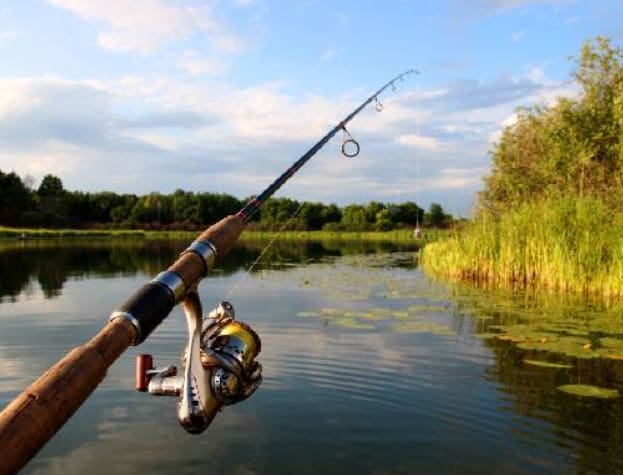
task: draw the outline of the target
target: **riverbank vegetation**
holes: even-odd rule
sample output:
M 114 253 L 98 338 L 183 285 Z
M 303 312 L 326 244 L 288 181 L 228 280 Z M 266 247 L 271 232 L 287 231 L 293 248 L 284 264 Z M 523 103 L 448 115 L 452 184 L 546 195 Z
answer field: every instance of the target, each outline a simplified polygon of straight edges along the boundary
M 0 171 L 0 225 L 20 228 L 113 230 L 184 231 L 195 231 L 200 230 L 228 215 L 235 213 L 249 200 L 222 193 L 195 193 L 179 189 L 170 195 L 154 192 L 142 196 L 109 192 L 92 193 L 66 190 L 60 178 L 48 173 L 35 190 L 33 178 L 28 176 L 23 179 L 13 172 L 7 173 Z M 357 233 L 405 229 L 412 229 L 417 225 L 423 225 L 429 228 L 447 228 L 454 223 L 453 217 L 445 213 L 440 204 L 432 203 L 426 212 L 414 202 L 394 203 L 382 203 L 373 201 L 365 205 L 353 204 L 343 207 L 315 202 L 301 202 L 287 198 L 269 199 L 250 222 L 248 229 L 260 231 L 278 231 L 287 224 L 287 229 L 299 231 L 353 232 Z
M 623 51 L 603 37 L 583 45 L 574 75 L 581 92 L 576 99 L 561 98 L 552 106 L 538 105 L 519 110 L 515 124 L 506 128 L 492 152 L 492 173 L 487 177 L 473 221 L 460 232 L 427 247 L 421 256 L 424 267 L 436 276 L 502 287 L 534 287 L 617 296 L 623 295 Z
M 427 229 L 420 238 L 414 240 L 412 229 L 398 229 L 387 231 L 300 231 L 269 231 L 245 230 L 240 239 L 244 241 L 269 241 L 278 237 L 280 241 L 379 241 L 400 243 L 401 242 L 412 242 L 419 246 L 429 242 L 434 241 L 447 234 L 448 230 L 438 229 Z M 145 239 L 178 239 L 193 240 L 199 231 L 145 230 L 91 229 L 71 229 L 17 228 L 0 226 L 0 240 L 12 240 L 86 238 Z

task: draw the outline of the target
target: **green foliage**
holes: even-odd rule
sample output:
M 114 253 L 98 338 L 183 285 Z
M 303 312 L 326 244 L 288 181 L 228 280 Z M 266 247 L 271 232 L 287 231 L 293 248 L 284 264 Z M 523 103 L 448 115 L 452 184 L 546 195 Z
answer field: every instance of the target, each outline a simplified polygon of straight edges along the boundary
M 425 223 L 430 226 L 437 228 L 443 228 L 448 226 L 451 221 L 452 217 L 450 215 L 446 215 L 441 205 L 437 203 L 431 203 L 429 209 L 428 213 L 425 214 Z
M 492 154 L 492 173 L 486 180 L 479 211 L 473 223 L 462 233 L 427 247 L 422 256 L 423 265 L 437 275 L 512 288 L 533 286 L 557 290 L 623 296 L 623 102 L 623 50 L 612 46 L 607 39 L 598 38 L 583 45 L 574 75 L 582 91 L 577 99 L 560 99 L 551 107 L 537 106 L 518 110 L 516 123 L 505 129 Z
M 539 105 L 518 110 L 515 124 L 506 128 L 492 152 L 492 173 L 485 181 L 485 189 L 482 195 L 482 207 L 496 214 L 525 202 L 543 198 L 592 195 L 599 196 L 616 211 L 623 212 L 623 200 L 620 191 L 623 180 L 623 50 L 611 45 L 609 40 L 599 37 L 593 42 L 587 42 L 580 52 L 575 77 L 582 90 L 578 99 L 560 99 L 550 107 Z
M 356 231 L 367 231 L 370 227 L 369 222 L 367 219 L 365 206 L 360 205 L 349 205 L 344 208 L 341 222 L 345 229 Z
M 426 246 L 421 257 L 422 264 L 426 270 L 438 276 L 455 280 L 469 280 L 480 284 L 512 288 L 532 286 L 559 291 L 571 291 L 616 296 L 623 296 L 623 215 L 612 213 L 599 197 L 587 196 L 583 197 L 569 197 L 523 204 L 498 216 L 483 212 L 462 231 L 448 238 Z
M 61 197 L 65 191 L 61 179 L 53 175 L 47 174 L 43 179 L 37 191 L 38 195 L 42 197 Z
M 14 173 L 5 174 L 0 170 L 0 225 L 52 228 L 80 228 L 87 227 L 189 230 L 202 228 L 240 210 L 249 199 L 241 200 L 231 195 L 220 193 L 195 193 L 178 189 L 170 195 L 154 192 L 141 196 L 108 192 L 91 193 L 65 190 L 60 178 L 50 175 L 46 175 L 35 193 Z M 424 211 L 414 203 L 385 204 L 374 201 L 366 205 L 350 205 L 342 209 L 335 204 L 326 205 L 318 202 L 301 202 L 287 198 L 272 198 L 267 201 L 252 219 L 249 228 L 261 231 L 278 231 L 288 222 L 288 229 L 302 231 L 363 232 L 410 228 L 424 220 Z M 452 218 L 442 213 L 445 222 Z
M 21 216 L 22 212 L 30 208 L 34 205 L 34 197 L 19 177 L 13 172 L 6 174 L 0 171 L 0 190 L 2 190 L 0 194 L 0 222 L 8 224 L 16 224 Z

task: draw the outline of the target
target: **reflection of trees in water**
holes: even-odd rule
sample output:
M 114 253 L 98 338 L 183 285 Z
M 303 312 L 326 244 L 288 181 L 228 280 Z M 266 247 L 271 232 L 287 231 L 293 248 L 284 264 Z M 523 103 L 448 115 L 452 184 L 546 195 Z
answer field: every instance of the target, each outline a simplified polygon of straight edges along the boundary
M 58 297 L 67 278 L 96 276 L 107 277 L 118 275 L 134 275 L 140 273 L 152 276 L 167 268 L 189 244 L 186 240 L 75 240 L 60 241 L 4 242 L 0 246 L 0 297 L 13 299 L 25 290 L 32 281 L 38 282 L 46 298 Z M 398 245 L 380 242 L 335 242 L 290 241 L 273 243 L 262 259 L 262 266 L 278 267 L 294 263 L 313 261 L 323 257 L 358 253 L 379 252 L 388 252 L 401 249 Z M 261 254 L 268 242 L 248 241 L 239 243 L 219 265 L 220 275 L 228 275 L 240 269 L 245 269 Z
M 502 383 L 501 391 L 512 396 L 511 401 L 514 413 L 551 423 L 553 429 L 541 428 L 536 431 L 548 447 L 543 449 L 554 450 L 559 447 L 561 452 L 573 454 L 568 461 L 574 473 L 623 473 L 623 398 L 602 399 L 571 396 L 556 389 L 563 384 L 588 384 L 609 388 L 617 388 L 623 395 L 623 361 L 604 358 L 581 358 L 518 348 L 514 342 L 488 338 L 483 342 L 495 355 L 495 364 L 487 370 L 488 379 Z M 524 322 L 540 313 L 545 316 L 557 311 L 569 321 L 588 312 L 613 312 L 608 306 L 594 302 L 581 302 L 577 297 L 505 295 L 464 289 L 457 292 L 455 310 L 455 326 L 467 326 L 467 333 L 486 333 L 497 326 Z M 547 368 L 530 365 L 523 361 L 530 360 L 554 360 L 559 363 L 567 364 L 571 368 Z M 541 435 L 545 429 L 549 434 Z M 525 437 L 535 436 L 526 433 Z
M 574 468 L 574 473 L 623 473 L 623 405 L 620 399 L 602 399 L 575 397 L 556 390 L 558 386 L 565 384 L 590 384 L 623 390 L 623 363 L 616 361 L 598 358 L 583 360 L 578 358 L 571 369 L 542 368 L 522 363 L 524 359 L 535 357 L 509 342 L 487 340 L 496 357 L 496 365 L 488 370 L 489 378 L 502 382 L 505 392 L 513 395 L 513 412 L 552 423 L 554 427 L 555 444 L 573 452 L 573 460 L 569 461 Z

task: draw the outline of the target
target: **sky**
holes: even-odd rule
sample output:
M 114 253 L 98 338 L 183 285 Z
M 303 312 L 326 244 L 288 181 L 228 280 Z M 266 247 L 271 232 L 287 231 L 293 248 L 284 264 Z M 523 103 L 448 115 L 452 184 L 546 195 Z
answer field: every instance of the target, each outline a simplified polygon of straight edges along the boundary
M 310 147 L 388 80 L 411 67 L 419 71 L 380 96 L 383 111 L 368 107 L 349 124 L 348 131 L 359 143 L 362 151 L 354 160 L 341 156 L 341 133 L 330 142 L 275 195 L 336 204 L 415 201 L 426 209 L 434 201 L 455 215 L 468 215 L 490 169 L 490 152 L 505 126 L 513 124 L 516 107 L 552 103 L 559 97 L 579 94 L 571 73 L 583 42 L 601 34 L 618 46 L 623 43 L 623 2 L 619 0 L 356 0 L 0 0 L 0 170 L 28 177 L 36 187 L 46 173 L 60 177 L 68 190 L 145 194 L 154 191 L 170 193 L 176 190 L 223 192 L 242 198 L 258 194 Z

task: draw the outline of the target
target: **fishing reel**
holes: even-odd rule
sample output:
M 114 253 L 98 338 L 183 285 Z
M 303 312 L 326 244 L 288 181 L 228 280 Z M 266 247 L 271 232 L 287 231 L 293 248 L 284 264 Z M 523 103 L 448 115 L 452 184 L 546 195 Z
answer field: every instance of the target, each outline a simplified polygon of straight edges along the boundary
M 188 326 L 188 343 L 182 355 L 183 374 L 178 376 L 176 367 L 172 365 L 162 368 L 154 368 L 152 355 L 138 355 L 136 363 L 136 388 L 140 391 L 147 391 L 153 395 L 179 396 L 177 416 L 179 423 L 188 433 L 197 434 L 203 432 L 209 425 L 219 410 L 224 406 L 235 404 L 249 397 L 258 388 L 262 381 L 262 367 L 255 359 L 261 349 L 261 343 L 257 334 L 250 326 L 235 319 L 235 311 L 230 302 L 223 300 L 204 320 L 202 316 L 201 303 L 195 290 L 186 295 L 183 306 Z

